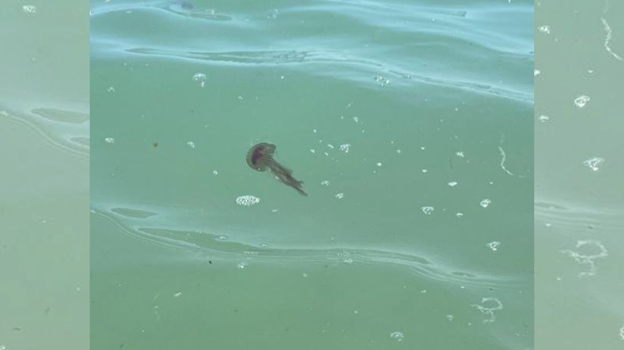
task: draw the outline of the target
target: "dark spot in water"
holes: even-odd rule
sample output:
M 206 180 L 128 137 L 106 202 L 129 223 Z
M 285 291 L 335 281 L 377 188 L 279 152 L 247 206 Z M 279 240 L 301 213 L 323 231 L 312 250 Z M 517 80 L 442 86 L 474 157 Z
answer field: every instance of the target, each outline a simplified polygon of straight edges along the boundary
M 194 5 L 190 3 L 186 2 L 183 2 L 181 6 L 183 8 L 187 10 L 191 10 L 194 9 Z
M 154 148 L 157 148 L 159 144 L 158 142 L 154 142 L 153 145 Z
M 247 154 L 246 161 L 247 159 L 248 166 L 257 171 L 263 172 L 269 169 L 273 175 L 282 183 L 293 188 L 302 195 L 307 196 L 307 194 L 302 190 L 303 182 L 296 179 L 292 176 L 292 170 L 289 169 L 283 166 L 273 158 L 276 149 L 275 145 L 267 143 L 259 143 L 250 148 Z

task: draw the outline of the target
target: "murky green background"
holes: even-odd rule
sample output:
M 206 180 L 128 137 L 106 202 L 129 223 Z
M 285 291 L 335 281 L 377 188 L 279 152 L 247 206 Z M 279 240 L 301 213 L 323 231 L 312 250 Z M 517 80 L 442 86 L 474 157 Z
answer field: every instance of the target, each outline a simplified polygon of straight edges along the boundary
M 91 81 L 93 124 L 91 223 L 92 244 L 91 349 L 243 349 L 389 349 L 402 347 L 436 349 L 531 349 L 533 344 L 533 4 L 529 2 L 392 2 L 321 1 L 312 3 L 215 1 L 171 2 L 91 2 Z M 294 170 L 294 176 L 304 181 L 308 198 L 246 165 L 245 154 L 258 141 L 277 144 L 276 159 Z
M 537 349 L 620 349 L 624 344 L 624 286 L 621 269 L 623 265 L 624 199 L 622 150 L 623 146 L 622 97 L 624 86 L 624 2 L 612 1 L 571 1 L 565 6 L 552 0 L 536 3 L 536 70 L 535 143 L 535 257 L 536 270 L 535 291 L 536 326 L 535 344 Z
M 74 0 L 56 1 L 0 1 L 0 183 L 0 349 L 71 349 L 80 350 L 89 348 L 89 158 L 89 59 L 87 50 L 89 39 L 88 4 Z
M 515 3 L 466 3 L 428 4 L 323 2 L 312 6 L 193 3 L 92 4 L 92 18 L 105 18 L 95 32 L 94 65 L 97 124 L 94 198 L 92 204 L 93 240 L 92 348 L 194 348 L 202 346 L 276 348 L 384 348 L 409 345 L 433 348 L 527 349 L 532 347 L 531 245 L 528 201 L 532 175 L 531 136 L 526 114 L 532 109 L 531 52 L 523 48 L 531 42 L 532 6 Z M 88 349 L 88 198 L 89 102 L 86 4 L 73 1 L 0 3 L 0 133 L 2 162 L 0 220 L 0 346 L 7 348 Z M 618 349 L 624 336 L 623 285 L 620 275 L 623 220 L 618 95 L 623 75 L 622 3 L 574 1 L 564 8 L 552 1 L 536 3 L 535 35 L 537 39 L 535 130 L 536 349 Z M 243 159 L 248 147 L 261 140 L 278 144 L 278 158 L 307 183 L 308 199 L 246 166 Z M 236 205 L 237 197 L 254 194 L 261 201 L 252 207 Z M 207 74 L 204 87 L 192 77 L 197 73 Z M 582 109 L 574 103 L 581 95 L 590 97 Z M 485 198 L 493 200 L 485 209 L 478 204 Z M 34 14 L 23 9 L 24 4 L 36 6 Z

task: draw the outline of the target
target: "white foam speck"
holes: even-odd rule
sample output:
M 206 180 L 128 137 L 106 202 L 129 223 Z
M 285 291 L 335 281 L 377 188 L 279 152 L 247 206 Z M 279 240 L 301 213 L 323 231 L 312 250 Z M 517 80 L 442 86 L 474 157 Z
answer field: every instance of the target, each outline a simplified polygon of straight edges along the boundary
M 589 168 L 593 171 L 598 171 L 601 164 L 604 163 L 605 159 L 598 157 L 594 157 L 583 162 L 583 165 Z
M 550 118 L 548 116 L 544 115 L 540 115 L 538 118 L 539 121 L 543 123 L 548 122 Z
M 434 207 L 430 206 L 425 206 L 421 208 L 422 212 L 427 215 L 429 215 L 434 211 Z
M 241 196 L 236 199 L 236 203 L 239 205 L 246 206 L 251 206 L 256 204 L 260 202 L 260 198 L 250 195 L 244 195 L 246 196 Z
M 591 99 L 589 96 L 585 95 L 581 95 L 574 100 L 574 104 L 579 108 L 583 108 L 584 107 L 589 103 Z
M 37 10 L 36 6 L 32 5 L 23 5 L 22 8 L 23 12 L 29 14 L 35 14 Z
M 396 331 L 397 332 L 392 332 L 390 335 L 390 337 L 400 342 L 403 340 L 404 336 L 404 334 L 400 332 Z
M 111 137 L 108 137 L 104 139 L 106 143 L 112 144 L 115 143 L 115 139 Z
M 493 251 L 497 251 L 498 247 L 498 246 L 502 243 L 497 241 L 493 241 L 487 244 L 487 246 Z
M 200 83 L 199 84 L 202 88 L 206 86 L 205 85 L 207 78 L 205 74 L 201 73 L 196 73 L 192 78 L 196 83 Z
M 538 28 L 539 31 L 546 34 L 550 34 L 551 32 L 551 30 L 550 26 L 546 25 L 543 25 Z
M 483 208 L 487 208 L 491 203 L 491 200 L 489 199 L 485 199 L 481 201 L 480 204 Z

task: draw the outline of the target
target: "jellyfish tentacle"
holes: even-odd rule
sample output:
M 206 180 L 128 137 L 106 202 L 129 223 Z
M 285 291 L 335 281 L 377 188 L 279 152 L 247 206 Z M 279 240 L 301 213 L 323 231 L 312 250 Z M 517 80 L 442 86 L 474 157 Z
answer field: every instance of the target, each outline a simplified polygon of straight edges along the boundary
M 283 166 L 279 163 L 273 160 L 273 161 L 269 162 L 268 166 L 271 171 L 277 178 L 281 182 L 291 187 L 296 190 L 302 195 L 307 196 L 307 194 L 302 189 L 303 182 L 296 179 L 292 176 L 292 170 L 289 169 Z

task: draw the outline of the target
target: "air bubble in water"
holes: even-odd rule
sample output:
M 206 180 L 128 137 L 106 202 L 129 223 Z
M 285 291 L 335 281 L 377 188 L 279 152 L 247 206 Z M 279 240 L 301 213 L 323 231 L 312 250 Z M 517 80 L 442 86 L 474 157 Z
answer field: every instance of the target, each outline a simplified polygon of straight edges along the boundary
M 344 198 L 344 193 L 339 193 L 335 195 L 335 198 L 340 199 Z
M 574 100 L 574 104 L 579 108 L 581 108 L 585 107 L 590 100 L 590 97 L 586 95 L 581 95 Z
M 36 6 L 32 5 L 24 5 L 22 8 L 23 12 L 29 14 L 35 14 L 37 9 L 36 10 Z
M 434 207 L 430 206 L 426 206 L 421 208 L 424 214 L 429 215 L 434 211 Z
M 188 143 L 187 141 L 187 146 L 191 148 L 195 148 L 195 146 L 194 142 L 190 141 Z
M 207 78 L 205 74 L 201 73 L 197 73 L 193 76 L 192 80 L 198 83 L 199 83 L 202 88 L 206 86 L 205 85 Z
M 403 340 L 404 336 L 404 334 L 400 332 L 396 331 L 397 332 L 392 332 L 390 335 L 390 337 L 400 342 Z
M 106 143 L 112 144 L 115 143 L 115 139 L 111 137 L 108 137 L 104 139 Z
M 491 200 L 489 199 L 485 199 L 481 201 L 480 204 L 483 208 L 487 208 L 491 203 Z
M 347 143 L 345 144 L 343 144 L 339 146 L 339 149 L 344 152 L 347 153 L 349 152 L 351 145 Z
M 501 243 L 502 242 L 494 241 L 487 244 L 487 246 L 493 251 L 497 251 L 498 247 Z
M 546 34 L 550 34 L 551 32 L 551 30 L 549 26 L 547 25 L 543 25 L 538 28 L 539 31 Z

